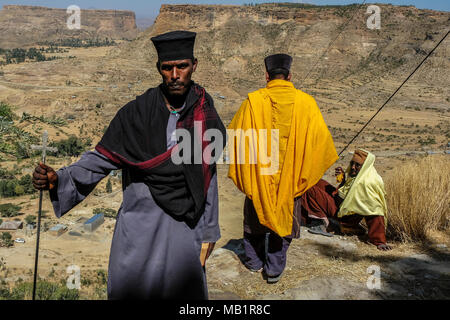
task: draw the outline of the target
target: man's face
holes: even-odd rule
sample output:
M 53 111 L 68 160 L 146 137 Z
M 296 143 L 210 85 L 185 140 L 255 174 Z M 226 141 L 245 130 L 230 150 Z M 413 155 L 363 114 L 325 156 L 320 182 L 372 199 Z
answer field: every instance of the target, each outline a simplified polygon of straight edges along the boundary
M 349 172 L 350 177 L 356 177 L 359 172 L 361 169 L 362 165 L 352 160 L 350 163 L 350 174 Z
M 163 82 L 167 89 L 169 94 L 173 96 L 181 96 L 185 94 L 188 90 L 191 79 L 192 73 L 195 72 L 197 65 L 197 59 L 195 59 L 193 64 L 192 59 L 186 59 L 182 60 L 166 61 L 160 63 L 159 72 L 163 78 Z

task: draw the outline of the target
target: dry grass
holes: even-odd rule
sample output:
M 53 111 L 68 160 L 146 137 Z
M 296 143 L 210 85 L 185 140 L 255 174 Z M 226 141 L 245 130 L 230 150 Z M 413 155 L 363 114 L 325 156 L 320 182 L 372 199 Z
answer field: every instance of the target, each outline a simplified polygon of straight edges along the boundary
M 416 161 L 410 161 L 394 169 L 385 181 L 385 185 L 387 194 L 388 210 L 388 236 L 393 239 L 404 241 L 426 240 L 431 232 L 437 230 L 441 230 L 449 227 L 448 220 L 450 216 L 450 159 L 446 156 L 437 155 L 435 156 L 428 156 Z

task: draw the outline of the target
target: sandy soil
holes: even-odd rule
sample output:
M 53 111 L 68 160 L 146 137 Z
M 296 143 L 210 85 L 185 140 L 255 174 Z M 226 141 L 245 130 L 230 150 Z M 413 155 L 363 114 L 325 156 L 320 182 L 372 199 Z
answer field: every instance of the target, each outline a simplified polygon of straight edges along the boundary
M 356 237 L 340 236 L 328 238 L 310 234 L 302 227 L 301 238 L 294 240 L 288 252 L 288 260 L 285 272 L 279 283 L 272 285 L 266 283 L 261 274 L 248 271 L 240 261 L 243 253 L 242 242 L 243 229 L 242 224 L 242 210 L 244 197 L 227 177 L 227 167 L 223 164 L 218 168 L 220 192 L 220 214 L 221 238 L 207 264 L 207 274 L 211 299 L 419 299 L 448 298 L 450 294 L 450 251 L 450 234 L 438 233 L 434 234 L 434 243 L 425 244 L 415 243 L 407 244 L 393 243 L 394 250 L 386 253 L 378 251 L 374 246 L 365 243 Z M 51 224 L 62 223 L 68 226 L 68 231 L 59 237 L 43 232 L 41 236 L 39 266 L 39 276 L 47 280 L 68 278 L 67 267 L 74 264 L 80 267 L 82 279 L 95 279 L 97 270 L 107 270 L 110 247 L 115 220 L 107 218 L 104 224 L 92 234 L 82 230 L 82 222 L 92 216 L 93 207 L 106 207 L 118 209 L 122 198 L 119 178 L 113 177 L 113 193 L 109 194 L 105 193 L 105 179 L 87 199 L 60 220 L 54 217 L 48 195 L 44 201 L 45 216 L 41 222 Z M 12 232 L 14 238 L 22 237 L 27 241 L 23 244 L 16 243 L 13 248 L 0 248 L 0 256 L 4 258 L 9 271 L 6 275 L 6 282 L 12 285 L 20 278 L 31 282 L 34 265 L 35 239 L 37 235 L 25 236 L 25 229 Z M 367 268 L 374 265 L 381 268 L 381 290 L 369 290 L 366 284 L 370 275 Z M 24 207 L 24 216 L 37 211 L 37 199 L 22 199 L 14 201 Z M 85 298 L 105 298 L 92 296 L 92 286 L 82 286 L 81 291 Z
M 408 244 L 394 243 L 394 251 L 384 253 L 354 237 L 335 237 L 330 240 L 311 235 L 304 228 L 301 239 L 294 240 L 289 251 L 286 271 L 280 282 L 269 286 L 262 278 L 261 274 L 253 273 L 244 268 L 239 259 L 242 255 L 242 210 L 244 197 L 227 177 L 227 165 L 218 165 L 221 237 L 207 266 L 210 294 L 212 299 L 385 299 L 400 298 L 404 299 L 449 298 L 450 234 L 436 233 L 429 244 L 414 243 Z M 131 62 L 117 60 L 117 65 L 127 71 L 114 73 L 114 78 L 96 68 L 109 49 L 105 48 L 73 49 L 67 54 L 92 59 L 91 66 L 73 61 L 63 65 L 54 61 L 37 64 L 10 65 L 3 68 L 4 76 L 0 77 L 0 99 L 17 106 L 16 114 L 26 113 L 65 116 L 72 113 L 77 115 L 76 121 L 69 121 L 67 126 L 57 127 L 29 122 L 17 124 L 21 129 L 38 134 L 45 128 L 49 131 L 51 139 L 62 139 L 72 134 L 93 138 L 93 146 L 99 140 L 103 128 L 118 108 L 137 94 L 156 83 L 159 79 L 145 79 L 147 64 L 131 66 Z M 414 82 L 394 103 L 384 110 L 356 143 L 361 142 L 377 155 L 376 169 L 384 177 L 398 164 L 408 159 L 421 156 L 431 150 L 443 153 L 447 148 L 446 132 L 450 122 L 448 105 L 432 104 L 434 93 L 441 102 L 443 92 L 437 93 Z M 110 246 L 115 220 L 107 218 L 105 223 L 92 234 L 82 232 L 80 218 L 86 219 L 92 216 L 92 209 L 101 207 L 118 209 L 122 200 L 121 183 L 117 177 L 112 177 L 113 193 L 105 193 L 106 178 L 101 182 L 90 196 L 59 221 L 54 216 L 47 194 L 42 208 L 47 212 L 43 222 L 50 226 L 60 223 L 66 224 L 70 229 L 58 238 L 44 231 L 41 236 L 39 267 L 39 277 L 51 280 L 68 278 L 67 266 L 79 265 L 83 279 L 94 277 L 98 270 L 107 270 Z M 356 113 L 351 103 L 333 96 L 344 97 L 346 88 L 324 83 L 316 89 L 323 92 L 310 92 L 317 100 L 325 119 L 333 134 L 338 152 L 372 114 L 382 99 L 371 100 L 371 105 L 359 108 Z M 13 238 L 22 237 L 27 241 L 23 244 L 16 242 L 12 248 L 0 248 L 0 255 L 6 262 L 7 272 L 0 270 L 0 274 L 6 283 L 13 285 L 20 279 L 31 281 L 34 265 L 35 235 L 25 235 L 25 229 L 12 232 Z M 217 109 L 227 125 L 245 95 L 232 89 L 212 86 L 211 93 L 215 100 Z M 16 198 L 0 199 L 0 203 L 21 204 L 23 214 L 18 218 L 37 213 L 38 201 L 36 197 L 25 196 Z M 368 267 L 375 265 L 381 268 L 382 290 L 367 290 Z M 15 165 L 20 167 L 23 174 L 30 173 L 36 162 L 36 158 L 17 162 L 12 158 L 2 162 L 2 166 L 10 169 Z M 407 94 L 421 92 L 430 107 L 414 109 Z M 76 158 L 59 159 L 49 156 L 48 163 L 56 169 L 74 162 Z M 331 173 L 336 165 L 346 166 L 351 156 L 346 152 L 324 177 L 334 183 Z M 92 286 L 82 287 L 82 297 L 91 299 L 106 297 L 92 295 Z M 436 144 L 424 146 L 417 141 L 429 135 L 436 137 Z M 398 83 L 386 80 L 380 87 L 394 87 Z M 131 84 L 130 78 L 138 74 L 144 78 Z M 96 108 L 97 102 L 103 102 L 106 108 Z M 217 98 L 225 94 L 226 99 Z

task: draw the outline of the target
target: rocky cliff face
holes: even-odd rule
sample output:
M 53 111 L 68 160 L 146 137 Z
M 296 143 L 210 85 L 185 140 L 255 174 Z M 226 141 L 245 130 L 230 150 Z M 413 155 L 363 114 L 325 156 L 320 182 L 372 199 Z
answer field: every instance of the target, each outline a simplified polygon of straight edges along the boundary
M 9 48 L 33 45 L 43 40 L 48 41 L 71 38 L 89 39 L 98 38 L 123 39 L 121 38 L 132 39 L 137 35 L 138 31 L 136 25 L 136 21 L 134 12 L 128 11 L 104 10 L 81 10 L 80 17 L 80 29 L 74 29 L 72 30 L 67 27 L 67 22 L 72 14 L 68 13 L 66 9 L 55 9 L 43 7 L 12 5 L 6 5 L 0 12 L 0 48 Z
M 316 99 L 338 147 L 343 147 L 415 68 L 447 32 L 450 19 L 450 13 L 419 9 L 409 6 L 378 5 L 381 10 L 381 30 L 367 28 L 367 5 L 331 6 L 302 8 L 278 4 L 252 6 L 163 5 L 154 24 L 131 41 L 110 48 L 106 55 L 6 66 L 0 79 L 0 89 L 7 86 L 9 91 L 0 90 L 0 99 L 18 107 L 28 113 L 51 115 L 57 112 L 66 118 L 75 114 L 80 118 L 95 121 L 99 103 L 102 102 L 101 117 L 107 123 L 120 107 L 149 88 L 159 85 L 161 78 L 155 66 L 157 56 L 150 37 L 164 32 L 182 29 L 198 32 L 194 52 L 200 63 L 192 79 L 206 88 L 215 100 L 215 106 L 225 122 L 229 122 L 249 92 L 265 86 L 264 56 L 284 52 L 293 56 L 292 77 L 293 84 Z M 450 42 L 448 37 L 364 132 L 369 144 L 363 144 L 368 149 L 394 145 L 392 132 L 403 134 L 402 138 L 395 137 L 396 145 L 416 147 L 423 144 L 423 139 L 432 134 L 438 143 L 447 143 L 450 135 L 448 121 L 450 89 L 450 61 L 449 56 Z M 396 117 L 403 118 L 403 129 L 391 120 Z M 387 129 L 385 134 L 380 133 L 381 128 Z M 99 121 L 91 125 L 97 128 Z M 5 28 L 5 24 L 0 23 L 0 28 Z M 60 89 L 68 94 L 61 95 Z
M 294 85 L 312 92 L 332 88 L 355 88 L 354 93 L 359 95 L 359 88 L 374 98 L 378 93 L 368 87 L 380 85 L 385 79 L 395 79 L 399 84 L 411 72 L 447 31 L 450 18 L 450 12 L 423 10 L 410 6 L 377 5 L 381 8 L 381 29 L 369 29 L 366 22 L 371 14 L 366 13 L 369 5 L 321 6 L 300 7 L 293 4 L 268 4 L 253 6 L 163 5 L 154 25 L 133 42 L 115 52 L 115 57 L 125 56 L 134 61 L 156 61 L 156 53 L 150 40 L 151 36 L 165 32 L 182 29 L 197 32 L 195 52 L 200 62 L 196 75 L 197 80 L 211 87 L 229 88 L 240 96 L 245 96 L 248 91 L 264 86 L 264 56 L 282 52 L 292 55 L 294 59 L 292 70 Z M 450 67 L 448 56 L 450 41 L 446 40 L 440 47 L 411 81 L 420 81 L 434 87 L 449 83 L 448 71 Z M 148 67 L 154 74 L 155 80 L 159 77 L 151 62 Z M 339 100 L 348 98 L 346 93 Z M 439 90 L 449 91 L 444 86 Z

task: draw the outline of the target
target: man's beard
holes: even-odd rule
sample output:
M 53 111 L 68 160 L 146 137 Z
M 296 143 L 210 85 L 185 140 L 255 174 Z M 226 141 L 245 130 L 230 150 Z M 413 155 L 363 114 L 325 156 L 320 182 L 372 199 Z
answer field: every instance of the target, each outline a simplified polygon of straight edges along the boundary
M 169 103 L 170 104 L 175 107 L 180 107 L 183 105 L 190 88 L 192 81 L 189 81 L 189 83 L 185 85 L 185 84 L 180 82 L 176 82 L 175 85 L 179 87 L 181 89 L 185 88 L 185 90 L 178 91 L 173 91 L 171 90 L 171 86 L 172 84 L 167 85 L 164 81 L 163 84 L 163 92 Z

